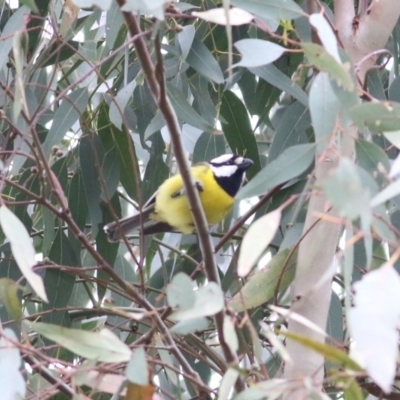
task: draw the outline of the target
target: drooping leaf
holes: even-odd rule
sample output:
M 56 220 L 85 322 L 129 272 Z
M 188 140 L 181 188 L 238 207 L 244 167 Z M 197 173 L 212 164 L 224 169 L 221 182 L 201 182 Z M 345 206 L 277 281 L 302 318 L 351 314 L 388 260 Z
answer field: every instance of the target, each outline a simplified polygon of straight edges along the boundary
M 237 272 L 240 277 L 245 277 L 250 271 L 272 240 L 280 224 L 281 218 L 281 210 L 277 209 L 261 217 L 251 224 L 250 228 L 247 231 L 242 241 L 238 262 L 238 270 Z
M 100 141 L 96 135 L 87 135 L 80 140 L 79 152 L 83 182 L 92 227 L 91 228 L 93 235 L 97 236 L 98 226 L 102 219 L 102 215 L 100 207 L 101 196 L 100 173 L 100 162 L 103 158 L 103 154 L 104 150 Z
M 191 47 L 189 53 L 186 58 L 187 63 L 200 74 L 206 78 L 218 84 L 222 84 L 224 80 L 223 74 L 220 66 L 215 59 L 212 54 L 204 44 L 198 40 L 194 39 Z
M 56 111 L 54 117 L 53 122 L 43 146 L 47 158 L 51 153 L 53 146 L 58 145 L 72 126 L 79 118 L 87 104 L 89 96 L 87 88 L 81 88 L 75 90 L 66 97 Z
M 142 386 L 146 386 L 149 382 L 148 369 L 145 351 L 143 347 L 139 347 L 132 351 L 132 355 L 127 365 L 125 372 L 126 376 L 129 380 L 131 382 L 138 385 Z
M 13 44 L 13 37 L 15 33 L 25 27 L 25 17 L 30 14 L 30 9 L 26 6 L 25 6 L 19 8 L 8 20 L 1 33 L 0 48 L 0 71 L 8 61 L 8 56 L 12 48 Z
M 249 177 L 254 176 L 256 172 L 260 170 L 261 166 L 258 153 L 258 149 L 255 137 L 251 127 L 248 114 L 241 100 L 231 91 L 226 91 L 223 96 L 220 113 L 223 118 L 222 125 L 225 135 L 231 148 L 234 153 L 242 154 L 253 160 L 254 166 L 249 169 L 248 174 Z
M 309 97 L 310 107 L 310 112 L 312 120 L 317 148 L 317 154 L 321 154 L 329 144 L 331 138 L 335 131 L 335 127 L 337 123 L 338 113 L 340 108 L 340 104 L 332 89 L 328 75 L 326 73 L 320 72 L 315 78 L 312 84 Z
M 318 13 L 314 14 L 310 15 L 309 19 L 310 23 L 315 29 L 321 41 L 323 46 L 326 50 L 334 59 L 340 63 L 340 59 L 338 50 L 338 46 L 336 36 L 332 29 L 330 24 L 324 14 Z
M 72 329 L 60 327 L 56 325 L 36 322 L 30 324 L 30 327 L 40 334 L 66 348 L 78 355 L 93 360 L 101 362 L 113 363 L 126 362 L 131 358 L 131 349 L 113 333 L 109 330 L 105 328 L 98 332 L 90 332 L 78 329 Z
M 167 89 L 168 95 L 175 110 L 179 119 L 195 127 L 208 132 L 212 133 L 215 129 L 205 121 L 193 108 L 186 99 L 181 91 L 171 84 L 167 84 Z
M 285 108 L 276 127 L 275 133 L 268 156 L 268 161 L 271 162 L 283 153 L 287 148 L 301 144 L 309 143 L 309 139 L 305 132 L 311 125 L 311 119 L 309 109 L 297 100 Z
M 11 244 L 11 249 L 14 257 L 22 273 L 32 288 L 42 300 L 47 301 L 47 297 L 42 278 L 37 273 L 33 271 L 33 267 L 37 264 L 36 259 L 36 253 L 29 235 L 24 226 L 18 218 L 3 204 L 0 208 L 0 224 L 6 236 L 9 240 Z
M 235 295 L 229 303 L 229 307 L 233 308 L 237 312 L 257 307 L 269 301 L 277 293 L 286 290 L 289 285 L 292 281 L 295 273 L 296 257 L 289 249 L 285 249 L 275 255 L 264 270 L 255 272 L 248 280 L 239 293 Z
M 54 310 L 65 307 L 69 301 L 74 287 L 75 277 L 69 273 L 57 268 L 50 268 L 46 270 L 44 280 L 45 287 L 48 288 L 48 303 L 43 306 L 44 311 Z M 80 265 L 80 261 L 77 257 L 68 238 L 60 228 L 58 230 L 49 254 L 49 259 L 58 266 L 68 266 L 75 267 Z M 42 317 L 42 322 L 53 323 L 59 325 L 70 326 L 70 319 L 68 313 L 65 311 L 55 311 L 47 313 Z

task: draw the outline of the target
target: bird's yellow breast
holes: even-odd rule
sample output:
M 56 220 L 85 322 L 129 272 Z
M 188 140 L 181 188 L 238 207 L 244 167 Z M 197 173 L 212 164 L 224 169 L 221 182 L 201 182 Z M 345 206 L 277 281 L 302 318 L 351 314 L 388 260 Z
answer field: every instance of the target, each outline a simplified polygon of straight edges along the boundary
M 164 182 L 159 188 L 155 202 L 155 213 L 150 217 L 154 220 L 168 223 L 177 231 L 184 233 L 191 233 L 194 229 L 194 224 L 186 194 L 174 195 L 182 190 L 184 194 L 184 185 L 181 175 L 175 175 Z M 234 198 L 224 191 L 219 185 L 215 179 L 212 170 L 207 164 L 192 167 L 192 173 L 195 181 L 198 181 L 203 189 L 198 191 L 208 224 L 213 225 L 221 221 L 231 209 L 234 202 Z

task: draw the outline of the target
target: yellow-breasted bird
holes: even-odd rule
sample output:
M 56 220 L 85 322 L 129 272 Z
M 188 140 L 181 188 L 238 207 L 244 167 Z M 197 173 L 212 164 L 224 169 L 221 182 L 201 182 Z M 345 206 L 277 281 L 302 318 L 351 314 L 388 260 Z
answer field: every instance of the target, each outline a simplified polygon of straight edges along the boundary
M 177 174 L 163 182 L 159 188 L 142 208 L 142 213 L 124 218 L 106 225 L 104 229 L 111 241 L 117 241 L 126 233 L 134 229 L 140 229 L 142 223 L 144 235 L 165 232 L 179 232 L 187 234 L 192 233 L 195 228 L 192 214 L 190 210 L 181 174 Z M 210 161 L 195 165 L 191 169 L 208 224 L 213 225 L 219 223 L 231 209 L 234 203 L 234 198 L 243 183 L 245 171 L 253 164 L 252 160 L 236 154 L 224 154 Z

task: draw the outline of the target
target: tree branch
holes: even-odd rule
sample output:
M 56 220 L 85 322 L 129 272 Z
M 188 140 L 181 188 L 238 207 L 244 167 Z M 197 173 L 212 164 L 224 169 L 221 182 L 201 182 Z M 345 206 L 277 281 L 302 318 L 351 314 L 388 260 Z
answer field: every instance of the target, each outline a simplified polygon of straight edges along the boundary
M 205 216 L 186 155 L 181 140 L 181 129 L 175 112 L 166 93 L 164 78 L 162 56 L 160 46 L 157 49 L 157 68 L 154 67 L 143 39 L 140 35 L 141 31 L 138 22 L 132 13 L 123 12 L 124 17 L 132 36 L 137 36 L 137 40 L 134 41 L 135 48 L 144 73 L 151 92 L 167 124 L 179 170 L 183 181 L 188 199 L 190 209 L 193 215 L 205 266 L 205 269 L 208 280 L 220 284 L 218 271 L 214 256 L 214 252 L 210 234 Z M 224 338 L 223 329 L 223 323 L 225 312 L 224 310 L 215 315 L 215 322 L 221 347 L 228 363 L 237 364 L 238 362 L 236 355 L 232 353 Z M 237 390 L 240 391 L 244 389 L 244 385 L 241 379 L 237 380 Z M 116 0 L 121 8 L 125 3 L 125 0 Z

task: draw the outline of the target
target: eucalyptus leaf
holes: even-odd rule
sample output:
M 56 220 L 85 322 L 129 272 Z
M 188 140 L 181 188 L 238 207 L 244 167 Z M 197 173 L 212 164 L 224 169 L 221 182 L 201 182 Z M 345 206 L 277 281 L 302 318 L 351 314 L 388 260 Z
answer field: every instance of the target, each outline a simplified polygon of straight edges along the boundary
M 233 65 L 233 67 L 241 66 L 246 67 L 256 67 L 272 63 L 280 57 L 285 52 L 285 48 L 274 43 L 262 40 L 256 39 L 242 39 L 234 44 L 241 54 L 242 58 L 239 62 Z
M 366 126 L 374 131 L 381 132 L 381 131 L 388 132 L 396 131 L 400 130 L 400 103 L 392 102 L 370 102 L 368 103 L 363 103 L 354 107 L 349 110 L 349 114 L 352 118 L 354 122 L 360 126 Z
M 294 1 L 290 0 L 232 0 L 231 3 L 232 5 L 240 8 L 250 12 L 255 15 L 262 18 L 271 19 L 275 19 L 280 20 L 287 19 L 289 20 L 297 18 L 304 15 L 303 11 Z
M 6 236 L 10 242 L 13 255 L 22 273 L 32 288 L 41 299 L 47 302 L 47 297 L 42 278 L 37 273 L 33 271 L 33 267 L 37 264 L 36 259 L 36 253 L 32 243 L 32 241 L 25 227 L 17 217 L 4 205 L 0 206 L 0 224 Z
M 306 171 L 312 163 L 314 159 L 315 149 L 315 145 L 311 144 L 304 144 L 302 145 L 294 146 L 287 149 L 276 159 L 269 163 L 246 185 L 240 190 L 236 197 L 238 199 L 243 199 L 249 197 L 262 195 L 266 193 L 271 189 L 276 186 L 286 182 L 300 175 Z
M 218 84 L 222 84 L 224 81 L 224 77 L 221 69 L 219 65 L 215 59 L 212 54 L 204 44 L 198 40 L 194 39 L 191 47 L 189 53 L 186 58 L 187 63 L 195 70 L 206 78 Z
M 127 362 L 131 357 L 131 349 L 123 342 L 112 332 L 105 328 L 98 332 L 90 332 L 77 329 L 72 329 L 60 327 L 56 325 L 44 323 L 36 322 L 30 324 L 30 327 L 40 334 L 66 348 L 78 355 L 89 359 L 101 362 L 112 363 Z
M 308 98 L 306 94 L 301 87 L 294 82 L 274 65 L 270 64 L 260 67 L 255 67 L 249 68 L 250 72 L 258 76 L 266 81 L 272 85 L 278 88 L 292 96 L 296 99 L 300 101 L 304 106 L 308 107 Z
M 174 321 L 178 321 L 189 320 L 201 317 L 214 315 L 223 309 L 224 305 L 224 299 L 222 291 L 220 287 L 214 282 L 210 282 L 198 289 L 195 293 L 195 302 L 191 308 L 178 309 L 171 314 L 169 318 Z
M 241 288 L 240 292 L 233 297 L 229 303 L 231 308 L 238 312 L 257 307 L 271 300 L 275 294 L 280 292 L 285 291 L 294 278 L 296 261 L 296 255 L 292 253 L 288 248 L 279 252 L 273 257 L 264 270 L 257 271 L 249 277 L 245 285 Z
M 341 63 L 325 50 L 324 47 L 314 43 L 303 43 L 302 46 L 305 54 L 311 64 L 312 64 L 320 70 L 328 73 L 331 78 L 336 81 L 338 85 L 342 87 L 348 91 L 353 91 L 355 86 L 353 79 L 350 74 L 350 63 Z

